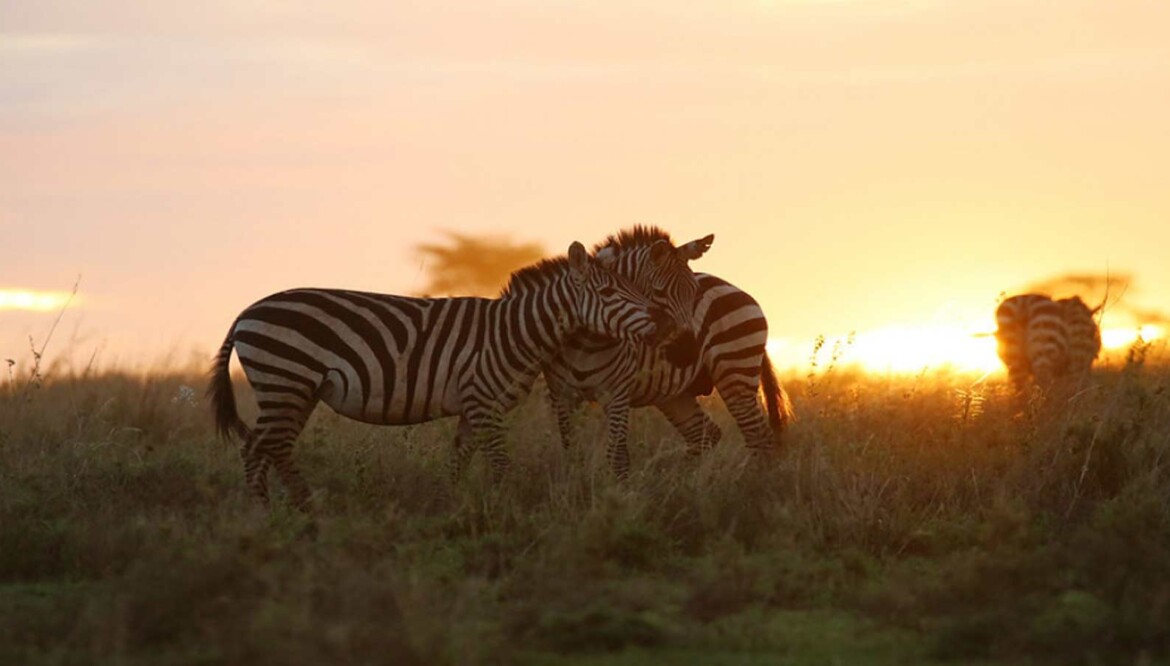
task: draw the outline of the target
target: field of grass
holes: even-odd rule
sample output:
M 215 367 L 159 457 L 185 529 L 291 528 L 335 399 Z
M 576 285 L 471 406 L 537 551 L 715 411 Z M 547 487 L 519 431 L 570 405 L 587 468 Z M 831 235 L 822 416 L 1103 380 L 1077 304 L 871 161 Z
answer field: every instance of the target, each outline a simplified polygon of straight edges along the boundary
M 445 479 L 452 420 L 401 428 L 369 427 L 318 409 L 295 451 L 315 494 L 317 536 L 307 536 L 306 519 L 280 504 L 270 515 L 247 497 L 235 446 L 215 440 L 198 373 L 48 377 L 40 387 L 0 382 L 0 664 L 661 664 L 1160 663 L 1170 655 L 1170 371 L 1140 349 L 1128 360 L 1094 372 L 1093 386 L 1073 396 L 1019 405 L 998 382 L 941 375 L 885 379 L 839 372 L 787 378 L 798 414 L 779 460 L 752 459 L 717 400 L 709 403 L 726 439 L 702 459 L 686 457 L 681 441 L 655 412 L 638 411 L 631 426 L 632 475 L 626 484 L 611 479 L 599 444 L 562 450 L 540 391 L 515 413 L 509 439 L 514 465 L 509 478 L 493 487 L 481 459 L 454 488 Z M 583 411 L 586 442 L 600 439 L 599 412 Z

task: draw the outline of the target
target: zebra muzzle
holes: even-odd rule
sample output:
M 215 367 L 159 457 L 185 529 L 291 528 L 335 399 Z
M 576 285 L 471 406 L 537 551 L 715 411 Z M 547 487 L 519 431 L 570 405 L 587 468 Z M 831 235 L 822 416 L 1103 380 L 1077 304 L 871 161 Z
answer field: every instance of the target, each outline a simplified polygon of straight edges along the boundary
M 651 330 L 645 337 L 646 343 L 655 347 L 659 347 L 669 343 L 677 333 L 677 329 L 671 317 L 663 310 L 654 309 L 650 311 L 651 319 L 652 323 Z
M 656 334 L 647 339 L 648 345 L 661 349 L 668 362 L 680 367 L 690 365 L 697 360 L 699 353 L 699 347 L 694 333 L 689 329 L 678 326 L 675 320 L 662 310 L 654 310 L 651 315 L 656 326 Z
M 662 346 L 663 354 L 667 361 L 678 367 L 685 367 L 694 364 L 698 359 L 700 351 L 698 341 L 691 330 L 677 330 L 670 340 Z

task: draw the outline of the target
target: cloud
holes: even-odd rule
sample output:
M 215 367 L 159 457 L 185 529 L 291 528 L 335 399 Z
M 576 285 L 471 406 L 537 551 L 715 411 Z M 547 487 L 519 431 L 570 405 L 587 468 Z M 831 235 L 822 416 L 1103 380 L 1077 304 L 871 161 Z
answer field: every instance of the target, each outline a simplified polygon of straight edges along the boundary
M 71 303 L 75 295 L 69 292 L 51 291 L 40 291 L 21 289 L 0 289 L 0 311 L 11 310 L 16 310 L 36 312 L 46 312 L 57 311 Z

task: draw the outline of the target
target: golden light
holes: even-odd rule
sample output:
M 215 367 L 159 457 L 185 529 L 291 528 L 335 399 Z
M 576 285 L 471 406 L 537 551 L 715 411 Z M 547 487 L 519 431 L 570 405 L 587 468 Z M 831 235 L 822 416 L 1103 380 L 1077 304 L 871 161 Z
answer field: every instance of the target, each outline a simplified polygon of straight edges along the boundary
M 1147 343 L 1165 337 L 1165 331 L 1161 326 L 1153 324 L 1146 324 L 1129 328 L 1113 328 L 1101 330 L 1102 347 L 1107 350 L 1114 350 L 1127 348 L 1137 342 L 1139 338 Z
M 54 311 L 63 308 L 70 300 L 73 295 L 69 292 L 23 290 L 15 289 L 0 289 L 0 311 L 7 310 L 18 310 L 39 312 Z
M 993 333 L 973 331 L 965 326 L 938 324 L 895 326 L 867 331 L 848 336 L 826 336 L 818 348 L 815 340 L 801 341 L 784 338 L 769 339 L 768 352 L 777 367 L 806 370 L 814 362 L 822 371 L 831 365 L 858 368 L 867 372 L 902 374 L 941 370 L 984 373 L 1003 372 L 1003 366 L 997 354 L 997 344 Z M 1102 346 L 1105 351 L 1126 350 L 1139 339 L 1148 342 L 1166 338 L 1166 329 L 1153 323 L 1129 328 L 1110 328 L 1102 330 Z
M 859 367 L 867 372 L 900 374 L 947 369 L 956 371 L 985 373 L 1000 370 L 1002 366 L 996 352 L 996 342 L 993 336 L 955 325 L 939 324 L 928 324 L 916 326 L 894 326 L 863 332 L 850 336 L 827 337 L 813 356 L 814 342 L 798 345 L 786 340 L 769 340 L 769 351 L 775 363 L 798 367 L 802 364 L 809 364 L 815 356 L 817 367 L 824 368 L 832 364 Z M 794 357 L 804 347 L 803 357 Z

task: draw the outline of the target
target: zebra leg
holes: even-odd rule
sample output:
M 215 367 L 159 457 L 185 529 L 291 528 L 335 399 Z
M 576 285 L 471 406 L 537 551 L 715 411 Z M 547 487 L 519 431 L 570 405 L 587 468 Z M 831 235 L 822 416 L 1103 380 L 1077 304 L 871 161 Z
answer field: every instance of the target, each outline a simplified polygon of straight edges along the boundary
M 309 507 L 310 490 L 292 459 L 292 447 L 299 428 L 296 432 L 282 431 L 274 433 L 267 429 L 255 442 L 245 461 L 245 472 L 246 482 L 256 496 L 267 506 L 269 502 L 267 486 L 267 472 L 270 466 L 274 466 L 294 506 L 299 510 L 307 512 Z
M 612 471 L 619 480 L 627 480 L 629 473 L 629 453 L 627 445 L 629 426 L 630 402 L 628 393 L 621 392 L 613 396 L 605 405 L 604 410 L 607 423 L 607 440 L 606 457 Z
M 458 483 L 470 458 L 476 449 L 476 443 L 473 437 L 473 430 L 470 422 L 465 416 L 461 416 L 457 428 L 449 470 L 449 477 L 452 484 Z
M 246 482 L 253 492 L 265 505 L 269 504 L 266 478 L 269 465 L 274 466 L 295 507 L 302 511 L 308 511 L 310 490 L 292 459 L 292 448 L 296 434 L 283 430 L 276 433 L 268 431 L 257 440 L 245 461 L 245 470 Z
M 721 440 L 722 434 L 720 429 L 700 406 L 693 396 L 679 395 L 657 403 L 656 406 L 686 441 L 688 454 L 697 455 L 713 447 Z
M 747 447 L 756 452 L 773 452 L 777 449 L 775 436 L 767 418 L 766 412 L 755 391 L 738 385 L 720 391 L 725 404 L 741 430 Z
M 548 398 L 556 418 L 562 446 L 567 449 L 576 442 L 576 430 L 574 420 L 574 415 L 581 402 L 568 393 L 549 390 Z
M 297 404 L 260 399 L 261 412 L 258 416 L 255 440 L 246 452 L 245 465 L 246 480 L 249 486 L 263 501 L 267 502 L 266 474 L 269 465 L 274 467 L 293 504 L 297 509 L 305 512 L 309 510 L 310 489 L 292 459 L 292 448 L 294 442 L 301 432 L 316 402 Z
M 251 490 L 253 495 L 258 498 L 266 509 L 270 504 L 267 483 L 267 474 L 269 466 L 269 459 L 264 455 L 257 453 L 256 445 L 258 441 L 266 431 L 266 429 L 255 429 L 241 445 L 240 454 L 244 466 L 245 484 Z
M 478 419 L 474 425 L 469 418 L 461 416 L 455 440 L 450 471 L 451 483 L 457 483 L 464 471 L 470 458 L 476 450 L 482 449 L 490 465 L 493 482 L 499 482 L 510 468 L 510 460 L 505 447 L 505 435 L 502 421 L 498 415 Z
M 475 424 L 475 435 L 476 447 L 482 449 L 491 468 L 491 476 L 494 483 L 500 482 L 507 472 L 511 465 L 505 444 L 505 430 L 500 415 L 493 412 L 490 416 Z
M 292 459 L 293 439 L 286 439 L 270 450 L 269 455 L 278 475 L 289 494 L 295 508 L 303 512 L 308 512 L 311 492 L 307 483 Z

